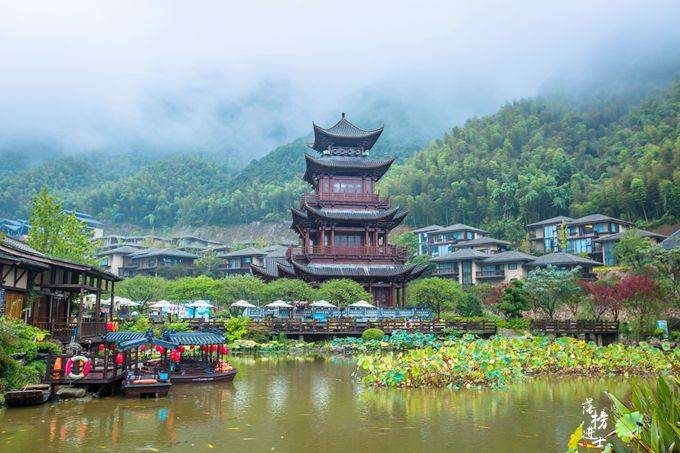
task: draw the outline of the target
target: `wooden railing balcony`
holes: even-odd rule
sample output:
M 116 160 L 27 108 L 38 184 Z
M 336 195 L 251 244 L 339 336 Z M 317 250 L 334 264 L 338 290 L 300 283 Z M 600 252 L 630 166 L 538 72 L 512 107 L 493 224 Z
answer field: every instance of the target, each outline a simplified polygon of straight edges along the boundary
M 369 193 L 322 193 L 318 194 L 306 194 L 301 197 L 301 207 L 305 204 L 316 204 L 320 202 L 324 202 L 346 204 L 376 204 L 380 207 L 388 207 L 390 201 L 389 197 L 381 198 L 379 194 Z
M 53 322 L 39 321 L 31 323 L 34 326 L 50 332 L 53 338 L 68 342 L 70 339 L 74 328 L 77 327 L 77 323 L 73 322 Z M 106 321 L 83 320 L 82 322 L 80 331 L 78 332 L 77 339 L 100 337 L 106 333 Z
M 392 245 L 382 246 L 377 247 L 371 246 L 320 246 L 298 247 L 290 247 L 288 251 L 289 256 L 323 255 L 344 256 L 375 257 L 377 256 L 392 257 L 407 259 L 409 255 L 407 248 L 400 246 Z
M 456 277 L 460 274 L 459 273 L 457 269 L 443 268 L 439 268 L 441 269 L 437 269 L 433 270 L 432 275 L 439 276 L 445 276 Z
M 505 278 L 505 271 L 503 270 L 483 270 L 481 271 L 477 271 L 476 274 L 476 278 L 481 279 L 487 278 L 491 279 L 498 278 Z

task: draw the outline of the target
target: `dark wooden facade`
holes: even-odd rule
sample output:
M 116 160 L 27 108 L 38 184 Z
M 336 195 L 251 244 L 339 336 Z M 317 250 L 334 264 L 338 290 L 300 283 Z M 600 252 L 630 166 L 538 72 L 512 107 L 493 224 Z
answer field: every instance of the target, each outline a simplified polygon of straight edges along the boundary
M 358 128 L 345 119 L 344 113 L 342 119 L 328 130 L 314 124 L 315 142 L 309 146 L 321 155 L 315 156 L 305 153 L 306 169 L 303 179 L 311 185 L 315 193 L 302 196 L 299 208 L 292 208 L 292 228 L 300 237 L 301 247 L 290 247 L 286 259 L 277 264 L 276 273 L 255 264 L 252 272 L 268 280 L 280 277 L 301 278 L 315 286 L 330 279 L 349 278 L 361 283 L 372 295 L 374 303 L 383 307 L 402 306 L 406 304 L 406 283 L 421 274 L 425 267 L 404 264 L 408 257 L 406 249 L 388 243 L 389 232 L 402 222 L 407 213 L 391 206 L 389 198 L 381 198 L 376 192 L 375 187 L 378 181 L 388 170 L 394 159 L 377 160 L 368 157 L 369 151 L 381 134 L 382 128 L 368 132 Z
M 105 324 L 108 319 L 101 315 L 101 298 L 104 293 L 115 295 L 115 282 L 120 280 L 117 276 L 93 267 L 64 260 L 42 254 L 21 242 L 6 238 L 0 241 L 0 287 L 4 292 L 4 302 L 2 309 L 4 315 L 24 320 L 28 323 L 49 331 L 54 337 L 64 341 L 69 340 L 75 327 L 78 340 L 95 338 L 105 333 Z M 85 311 L 84 300 L 87 294 L 95 294 L 95 302 L 89 314 Z M 112 318 L 114 311 L 113 306 L 108 315 Z

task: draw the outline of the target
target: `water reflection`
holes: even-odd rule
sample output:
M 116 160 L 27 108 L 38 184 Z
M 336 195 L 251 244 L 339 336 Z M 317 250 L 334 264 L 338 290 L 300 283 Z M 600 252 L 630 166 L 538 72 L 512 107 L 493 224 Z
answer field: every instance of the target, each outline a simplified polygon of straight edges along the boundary
M 562 451 L 569 435 L 581 418 L 580 404 L 587 397 L 599 398 L 606 405 L 605 390 L 624 397 L 629 390 L 629 384 L 622 379 L 538 378 L 499 390 L 365 389 L 354 375 L 354 362 L 346 358 L 299 358 L 271 357 L 258 359 L 241 357 L 233 360 L 240 371 L 234 384 L 175 385 L 169 398 L 154 400 L 133 400 L 114 398 L 59 402 L 33 408 L 0 410 L 0 451 L 23 451 L 39 445 L 45 450 L 91 451 L 95 449 L 165 451 L 208 450 L 253 451 L 353 451 L 357 452 L 402 451 L 534 451 Z

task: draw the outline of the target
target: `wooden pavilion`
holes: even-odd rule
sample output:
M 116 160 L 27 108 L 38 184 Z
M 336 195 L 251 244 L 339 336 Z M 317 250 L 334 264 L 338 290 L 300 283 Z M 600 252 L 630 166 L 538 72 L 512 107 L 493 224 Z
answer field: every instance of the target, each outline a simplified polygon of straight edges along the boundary
M 0 239 L 0 314 L 23 320 L 30 324 L 49 331 L 53 337 L 63 341 L 68 341 L 74 333 L 77 341 L 89 340 L 94 341 L 105 333 L 105 323 L 113 319 L 115 308 L 112 303 L 108 313 L 103 313 L 101 303 L 102 293 L 109 293 L 113 299 L 115 295 L 115 282 L 120 281 L 119 277 L 95 267 L 49 256 L 41 253 L 22 242 L 8 238 Z M 95 294 L 95 302 L 90 314 L 86 314 L 85 299 L 87 294 Z
M 390 205 L 390 200 L 379 196 L 375 189 L 376 183 L 388 170 L 395 159 L 370 159 L 369 152 L 381 135 L 383 128 L 368 131 L 358 128 L 347 120 L 343 114 L 339 122 L 326 130 L 314 123 L 314 143 L 309 145 L 318 155 L 305 154 L 306 168 L 303 178 L 314 190 L 313 194 L 303 195 L 299 208 L 292 208 L 292 228 L 299 236 L 303 246 L 289 248 L 286 258 L 279 261 L 274 271 L 263 266 L 251 265 L 253 272 L 266 280 L 282 277 L 303 279 L 314 286 L 331 279 L 348 278 L 361 283 L 372 295 L 374 303 L 382 307 L 404 306 L 406 302 L 406 285 L 409 280 L 416 278 L 425 270 L 425 266 L 405 265 L 408 255 L 406 249 L 388 243 L 389 232 L 403 221 L 408 213 Z

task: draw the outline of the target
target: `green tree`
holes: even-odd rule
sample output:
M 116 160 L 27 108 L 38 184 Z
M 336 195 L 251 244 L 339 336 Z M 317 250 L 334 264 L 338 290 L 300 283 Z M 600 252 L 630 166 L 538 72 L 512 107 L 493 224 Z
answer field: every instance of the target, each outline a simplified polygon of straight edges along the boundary
M 30 220 L 31 226 L 28 237 L 28 243 L 37 250 L 48 255 L 73 261 L 93 265 L 97 262 L 94 256 L 95 246 L 94 242 L 90 241 L 91 234 L 87 231 L 87 225 L 77 219 L 75 215 L 64 212 L 59 202 L 48 194 L 47 189 L 43 187 L 39 193 L 33 198 Z
M 436 312 L 438 320 L 443 310 L 448 310 L 453 309 L 457 301 L 463 300 L 465 294 L 459 284 L 451 280 L 434 277 L 414 281 L 408 286 L 410 304 L 420 307 L 428 308 Z
M 504 288 L 500 302 L 497 306 L 497 309 L 504 313 L 507 318 L 518 318 L 522 316 L 522 311 L 528 311 L 531 307 L 530 300 L 526 291 L 524 288 L 524 282 L 520 280 L 513 280 L 510 285 Z
M 266 284 L 259 278 L 252 276 L 238 276 L 236 277 L 231 277 L 220 280 L 215 298 L 222 303 L 230 304 L 238 300 L 245 300 L 256 305 L 262 305 L 267 299 L 267 291 Z
M 317 293 L 319 299 L 326 300 L 337 305 L 343 310 L 350 304 L 360 300 L 371 301 L 371 295 L 358 283 L 352 280 L 346 279 L 335 279 L 324 282 L 320 287 Z
M 455 302 L 455 311 L 461 316 L 466 317 L 470 317 L 481 316 L 483 312 L 481 303 L 478 297 L 473 294 L 468 292 L 464 292 Z
M 557 241 L 558 249 L 561 253 L 567 250 L 568 242 L 568 229 L 566 221 L 563 220 L 559 226 L 557 232 Z
M 116 285 L 116 293 L 118 296 L 125 297 L 143 304 L 139 309 L 144 310 L 149 302 L 156 301 L 168 298 L 168 281 L 159 277 L 136 276 L 124 280 Z
M 408 252 L 409 256 L 412 256 L 418 253 L 418 240 L 417 236 L 413 233 L 409 231 L 407 231 L 398 236 L 396 240 L 396 245 L 399 246 L 405 247 Z
M 186 277 L 173 280 L 167 283 L 166 289 L 166 293 L 169 299 L 176 301 L 209 300 L 216 300 L 215 296 L 219 294 L 219 282 L 207 276 L 200 276 L 196 277 Z
M 302 280 L 298 279 L 291 279 L 281 278 L 266 284 L 265 297 L 268 302 L 271 302 L 275 300 L 294 301 L 312 301 L 314 297 L 315 293 L 309 284 Z
M 220 269 L 224 268 L 225 264 L 224 260 L 215 256 L 206 256 L 198 259 L 194 261 L 194 265 L 197 273 L 205 276 L 213 278 L 217 278 L 221 277 L 225 273 Z
M 629 270 L 635 273 L 643 273 L 655 269 L 660 264 L 663 257 L 663 248 L 658 244 L 649 238 L 641 235 L 639 230 L 631 229 L 624 232 L 623 236 L 619 242 L 614 247 L 613 251 L 617 259 L 618 264 L 629 268 Z
M 560 269 L 550 266 L 543 268 L 538 268 L 531 271 L 524 285 L 524 289 L 529 296 L 535 309 L 543 313 L 552 321 L 557 311 L 562 305 L 570 302 L 580 294 L 581 288 L 577 283 L 577 279 L 580 272 L 579 267 L 570 270 Z

